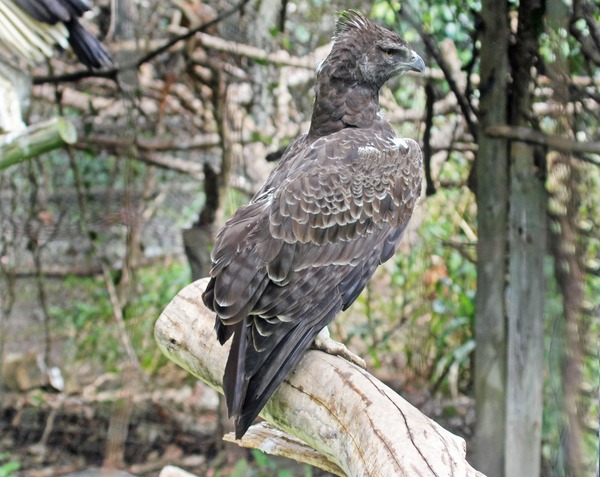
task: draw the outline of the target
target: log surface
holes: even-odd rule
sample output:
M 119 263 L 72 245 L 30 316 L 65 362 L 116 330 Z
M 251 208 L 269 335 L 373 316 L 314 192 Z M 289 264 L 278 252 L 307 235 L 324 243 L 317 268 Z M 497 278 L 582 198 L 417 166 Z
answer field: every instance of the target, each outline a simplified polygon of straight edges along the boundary
M 466 447 L 463 439 L 452 434 L 427 417 L 388 387 L 364 370 L 341 358 L 312 350 L 307 352 L 299 364 L 271 398 L 260 414 L 265 420 L 304 442 L 324 456 L 328 461 L 341 469 L 340 475 L 373 477 L 408 476 L 483 476 L 470 466 L 465 457 Z M 229 349 L 229 342 L 222 346 L 218 343 L 214 329 L 214 315 L 202 304 L 201 294 L 209 280 L 202 279 L 184 288 L 163 311 L 155 326 L 155 338 L 160 348 L 168 357 L 211 387 L 222 393 L 222 377 Z M 260 449 L 269 452 L 268 445 L 263 444 Z

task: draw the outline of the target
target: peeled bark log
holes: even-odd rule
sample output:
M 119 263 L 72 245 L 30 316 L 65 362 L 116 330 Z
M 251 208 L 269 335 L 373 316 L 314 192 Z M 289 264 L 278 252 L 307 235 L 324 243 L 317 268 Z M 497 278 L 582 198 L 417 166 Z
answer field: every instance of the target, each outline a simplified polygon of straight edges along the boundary
M 465 443 L 463 439 L 452 434 L 428 418 L 393 391 L 364 370 L 341 358 L 312 350 L 307 352 L 296 368 L 273 395 L 261 413 L 265 420 L 299 439 L 322 455 L 321 463 L 313 454 L 309 463 L 341 475 L 356 476 L 395 476 L 399 475 L 422 476 L 483 476 L 470 466 L 465 457 Z M 222 393 L 222 377 L 229 350 L 229 342 L 222 346 L 218 343 L 214 329 L 214 314 L 203 305 L 201 295 L 208 281 L 204 278 L 184 288 L 163 311 L 155 326 L 155 339 L 165 355 L 211 387 Z M 256 440 L 252 427 L 239 444 L 260 449 L 271 454 L 286 455 L 302 462 L 309 462 L 301 454 L 288 450 L 280 434 L 273 440 L 268 426 L 261 426 L 260 430 L 266 437 Z

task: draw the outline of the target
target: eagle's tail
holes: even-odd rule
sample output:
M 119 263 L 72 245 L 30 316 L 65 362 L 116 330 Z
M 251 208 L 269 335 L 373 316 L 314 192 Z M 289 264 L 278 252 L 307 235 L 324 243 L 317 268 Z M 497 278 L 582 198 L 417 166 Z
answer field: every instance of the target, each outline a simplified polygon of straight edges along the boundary
M 269 341 L 274 345 L 265 347 L 263 351 L 257 351 L 252 343 L 251 328 L 245 319 L 235 325 L 232 346 L 226 366 L 223 386 L 230 417 L 234 417 L 236 439 L 240 439 L 245 433 L 275 391 L 298 363 L 306 350 L 310 347 L 319 331 L 335 317 L 341 308 L 341 302 L 336 300 L 321 303 L 302 316 L 289 323 L 279 323 L 275 336 L 271 335 Z M 318 316 L 318 320 L 313 319 Z

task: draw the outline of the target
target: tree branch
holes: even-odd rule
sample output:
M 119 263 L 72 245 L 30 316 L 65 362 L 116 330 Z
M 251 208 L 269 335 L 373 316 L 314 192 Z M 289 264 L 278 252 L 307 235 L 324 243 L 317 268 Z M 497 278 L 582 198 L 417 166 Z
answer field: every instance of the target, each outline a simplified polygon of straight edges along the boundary
M 451 70 L 451 66 L 449 65 L 432 35 L 428 34 L 423 28 L 421 23 L 415 19 L 416 17 L 412 9 L 408 6 L 407 2 L 403 2 L 401 9 L 397 13 L 398 16 L 403 16 L 406 20 L 418 33 L 428 51 L 438 64 L 451 90 L 455 95 L 470 132 L 475 139 L 477 138 L 477 124 L 472 106 L 460 88 Z
M 434 195 L 436 191 L 436 187 L 432 177 L 431 168 L 431 160 L 433 155 L 431 141 L 431 135 L 433 123 L 435 96 L 435 92 L 431 81 L 428 81 L 425 86 L 426 100 L 425 131 L 423 137 L 423 154 L 426 183 L 426 196 Z
M 276 391 L 261 413 L 263 418 L 309 445 L 321 454 L 323 458 L 341 469 L 341 475 L 370 477 L 396 475 L 443 476 L 449 475 L 482 476 L 469 465 L 465 458 L 465 443 L 422 414 L 393 391 L 368 373 L 343 359 L 317 351 L 308 351 L 294 371 Z M 166 356 L 216 390 L 222 393 L 222 377 L 229 350 L 229 342 L 221 347 L 214 332 L 214 314 L 202 305 L 201 296 L 208 280 L 202 279 L 183 289 L 164 310 L 155 326 L 155 337 L 160 348 Z M 248 439 L 254 439 L 255 433 L 251 432 L 238 444 L 259 447 L 267 452 L 281 454 L 280 441 L 266 437 L 250 444 Z M 288 454 L 291 458 L 302 460 L 301 454 Z
M 547 134 L 527 127 L 517 127 L 506 125 L 498 125 L 487 128 L 485 132 L 488 136 L 496 138 L 502 138 L 514 141 L 518 141 L 545 146 L 550 148 L 569 153 L 576 153 L 583 154 L 587 153 L 596 154 L 600 154 L 600 142 L 581 142 L 576 140 L 561 136 Z M 599 161 L 590 160 L 593 164 L 600 165 Z
M 300 57 L 291 55 L 285 50 L 280 49 L 273 52 L 268 52 L 265 50 L 251 45 L 227 40 L 219 37 L 204 33 L 198 32 L 195 37 L 203 47 L 214 49 L 218 51 L 226 52 L 233 55 L 245 57 L 253 60 L 281 66 L 288 66 L 301 68 L 311 70 L 315 70 L 317 62 L 315 53 L 318 52 L 322 53 L 327 50 L 329 45 L 324 48 Z
M 131 148 L 133 145 L 140 150 L 152 152 L 181 151 L 208 149 L 220 146 L 218 134 L 212 133 L 203 134 L 199 133 L 191 137 L 187 135 L 182 135 L 173 137 L 159 136 L 148 138 L 141 137 L 131 138 L 116 137 L 111 135 L 87 135 L 83 141 L 78 141 L 74 146 L 80 149 L 95 145 L 112 151 Z

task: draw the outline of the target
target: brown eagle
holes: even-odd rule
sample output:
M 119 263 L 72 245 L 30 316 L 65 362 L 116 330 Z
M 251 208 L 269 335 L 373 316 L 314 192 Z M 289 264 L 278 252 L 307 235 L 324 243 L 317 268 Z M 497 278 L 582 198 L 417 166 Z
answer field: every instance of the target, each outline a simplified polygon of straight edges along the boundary
M 224 388 L 229 414 L 235 418 L 236 438 L 241 438 L 276 389 L 295 366 L 321 330 L 355 301 L 379 265 L 393 257 L 421 191 L 422 157 L 418 144 L 413 140 L 399 138 L 379 110 L 379 90 L 387 80 L 406 71 L 425 71 L 424 61 L 398 35 L 376 25 L 355 10 L 342 13 L 337 23 L 331 53 L 318 67 L 315 88 L 316 98 L 309 132 L 298 137 L 287 149 L 277 167 L 249 204 L 238 209 L 218 235 L 212 257 L 211 279 L 203 295 L 204 304 L 216 313 L 216 331 L 221 345 L 234 336 L 224 375 Z

